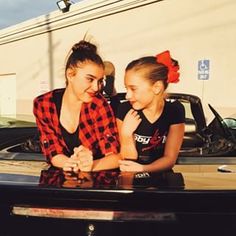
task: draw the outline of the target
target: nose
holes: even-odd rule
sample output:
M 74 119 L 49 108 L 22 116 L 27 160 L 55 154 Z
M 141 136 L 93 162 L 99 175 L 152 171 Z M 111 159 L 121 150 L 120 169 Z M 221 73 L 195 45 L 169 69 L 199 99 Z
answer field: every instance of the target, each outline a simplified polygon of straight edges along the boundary
M 127 90 L 125 98 L 128 100 L 132 99 L 131 98 L 131 94 L 130 90 Z
M 99 81 L 98 81 L 94 79 L 92 83 L 92 88 L 94 92 L 97 92 L 99 90 L 100 86 L 99 85 Z

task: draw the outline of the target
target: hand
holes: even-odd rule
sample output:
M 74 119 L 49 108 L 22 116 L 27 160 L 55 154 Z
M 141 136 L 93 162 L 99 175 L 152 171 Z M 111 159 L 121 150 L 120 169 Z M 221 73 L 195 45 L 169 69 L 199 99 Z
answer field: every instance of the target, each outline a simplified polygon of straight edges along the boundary
M 63 171 L 72 171 L 76 173 L 79 171 L 79 161 L 77 157 L 73 155 L 70 157 L 72 158 L 68 158 L 68 159 L 65 163 L 63 167 Z
M 141 122 L 142 121 L 137 111 L 130 109 L 126 115 L 123 121 L 123 122 L 121 130 L 121 134 L 127 136 L 131 136 L 137 128 L 138 126 Z
M 120 160 L 119 162 L 120 166 L 120 170 L 122 171 L 129 172 L 143 172 L 144 170 L 144 166 L 136 162 L 127 160 Z
M 91 151 L 87 148 L 82 145 L 81 144 L 78 148 L 74 148 L 74 153 L 73 157 L 74 157 L 78 160 L 79 164 L 79 169 L 82 171 L 86 172 L 90 172 L 92 170 L 93 164 L 93 156 Z

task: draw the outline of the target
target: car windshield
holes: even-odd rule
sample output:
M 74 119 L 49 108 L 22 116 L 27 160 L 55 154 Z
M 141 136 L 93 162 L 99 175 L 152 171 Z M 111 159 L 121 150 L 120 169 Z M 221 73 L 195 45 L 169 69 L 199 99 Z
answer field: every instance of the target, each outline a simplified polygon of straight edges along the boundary
M 0 128 L 8 128 L 25 127 L 35 127 L 36 125 L 33 115 L 32 116 L 28 115 L 18 115 L 14 117 L 12 116 L 0 116 Z
M 236 121 L 236 113 L 235 113 L 231 115 L 230 114 L 230 118 L 235 119 Z
M 224 122 L 227 126 L 228 127 L 232 129 L 236 130 L 236 118 L 226 118 L 223 120 Z

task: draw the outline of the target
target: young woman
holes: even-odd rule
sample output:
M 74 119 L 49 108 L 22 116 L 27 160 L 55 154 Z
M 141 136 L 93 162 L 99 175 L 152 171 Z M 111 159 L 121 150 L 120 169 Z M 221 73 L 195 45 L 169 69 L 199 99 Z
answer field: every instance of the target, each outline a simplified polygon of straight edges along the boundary
M 120 138 L 122 160 L 120 162 L 120 167 L 121 171 L 145 171 L 149 172 L 169 170 L 175 165 L 182 142 L 184 134 L 184 129 L 185 113 L 183 105 L 177 101 L 172 102 L 165 100 L 166 96 L 165 91 L 169 83 L 175 83 L 179 81 L 179 69 L 178 62 L 171 58 L 168 50 L 155 56 L 144 57 L 133 61 L 126 66 L 125 77 L 125 86 L 127 90 L 126 98 L 128 102 L 122 103 L 118 110 L 117 117 L 117 121 Z
M 104 65 L 102 59 L 97 53 L 97 46 L 83 40 L 73 46 L 67 61 L 65 70 L 66 84 L 66 88 L 56 89 L 39 96 L 34 101 L 34 113 L 40 134 L 40 139 L 42 150 L 47 159 L 53 166 L 62 168 L 67 171 L 95 171 L 107 169 L 117 168 L 119 157 L 117 153 L 119 148 L 118 135 L 115 119 L 113 112 L 103 96 L 99 92 L 104 75 Z

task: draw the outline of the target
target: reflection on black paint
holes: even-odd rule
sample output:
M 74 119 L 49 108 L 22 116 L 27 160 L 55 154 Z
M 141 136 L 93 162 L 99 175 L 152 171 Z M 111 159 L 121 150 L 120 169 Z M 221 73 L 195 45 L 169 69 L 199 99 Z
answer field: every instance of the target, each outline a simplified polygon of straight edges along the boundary
M 65 172 L 61 169 L 51 167 L 47 170 L 42 170 L 40 178 L 40 186 L 47 187 L 77 188 L 114 189 L 134 189 L 138 188 L 149 189 L 155 188 L 160 189 L 184 189 L 184 181 L 183 177 L 181 173 L 175 173 L 172 171 L 152 173 L 142 172 L 135 173 L 125 172 L 121 172 L 117 169 L 113 170 L 94 172 L 80 172 L 76 173 L 72 172 Z

